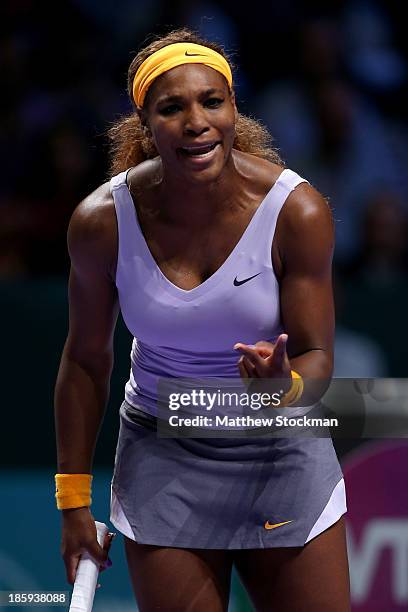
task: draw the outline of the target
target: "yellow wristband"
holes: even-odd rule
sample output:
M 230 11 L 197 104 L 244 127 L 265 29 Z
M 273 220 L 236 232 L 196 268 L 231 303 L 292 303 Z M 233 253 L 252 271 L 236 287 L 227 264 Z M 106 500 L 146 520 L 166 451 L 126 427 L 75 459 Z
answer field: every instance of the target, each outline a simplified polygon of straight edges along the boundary
M 283 396 L 279 406 L 283 407 L 288 406 L 294 403 L 299 400 L 302 395 L 304 389 L 304 385 L 302 377 L 295 371 L 291 370 L 292 381 L 292 385 L 288 392 Z
M 57 504 L 57 508 L 60 510 L 86 506 L 90 506 L 92 501 L 91 496 L 91 485 L 93 476 L 89 474 L 56 474 L 55 477 L 56 491 L 55 496 Z

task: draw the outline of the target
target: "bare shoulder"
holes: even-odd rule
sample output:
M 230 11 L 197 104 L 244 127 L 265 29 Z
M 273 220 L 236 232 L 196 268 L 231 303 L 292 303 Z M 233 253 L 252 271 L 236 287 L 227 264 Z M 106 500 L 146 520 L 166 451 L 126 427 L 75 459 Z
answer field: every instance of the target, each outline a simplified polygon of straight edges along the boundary
M 334 246 L 334 224 L 332 214 L 326 199 L 312 186 L 307 183 L 300 183 L 289 195 L 279 215 L 274 239 L 273 250 L 274 261 L 279 261 L 278 270 L 280 264 L 287 270 L 304 272 L 327 276 L 330 272 Z
M 285 223 L 294 230 L 299 230 L 303 231 L 305 224 L 324 223 L 328 223 L 332 226 L 332 215 L 326 199 L 311 185 L 307 182 L 303 182 L 296 187 L 290 194 L 279 216 L 279 225 Z M 251 177 L 254 184 L 259 192 L 266 194 L 271 189 L 285 169 L 283 166 L 247 153 L 236 152 L 240 154 L 235 158 L 239 163 L 239 167 L 241 171 Z
M 127 181 L 129 189 L 134 196 L 140 197 L 152 190 L 160 183 L 162 175 L 162 169 L 160 157 L 146 160 L 130 170 L 127 176 Z
M 265 187 L 267 189 L 272 187 L 278 179 L 284 169 L 284 167 L 278 164 L 268 160 L 260 158 L 255 158 L 256 162 L 256 172 L 258 179 Z
M 68 247 L 73 265 L 78 262 L 83 266 L 104 262 L 108 265 L 116 261 L 117 245 L 117 226 L 114 202 L 107 182 L 103 184 L 81 201 L 72 214 L 68 230 Z
M 326 198 L 309 183 L 303 182 L 298 185 L 289 195 L 285 204 L 279 216 L 277 230 L 280 229 L 285 232 L 300 234 L 306 231 L 320 232 L 324 229 L 327 233 L 332 234 L 334 227 L 332 213 Z
M 234 160 L 239 172 L 249 179 L 257 194 L 262 197 L 265 196 L 275 183 L 279 177 L 284 168 L 281 166 L 268 160 L 260 158 L 252 154 L 234 150 Z
M 69 235 L 74 238 L 82 238 L 91 239 L 110 229 L 115 222 L 115 215 L 113 198 L 109 189 L 109 183 L 104 183 L 81 201 L 74 211 L 71 218 L 69 229 Z

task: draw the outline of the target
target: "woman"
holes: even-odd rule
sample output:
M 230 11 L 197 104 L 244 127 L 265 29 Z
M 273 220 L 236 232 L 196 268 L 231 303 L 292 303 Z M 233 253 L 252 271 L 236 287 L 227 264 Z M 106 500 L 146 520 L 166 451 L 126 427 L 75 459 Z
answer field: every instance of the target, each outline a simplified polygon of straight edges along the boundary
M 343 478 L 330 438 L 169 439 L 156 436 L 157 384 L 159 377 L 278 378 L 286 404 L 299 403 L 304 378 L 329 379 L 332 370 L 333 312 L 331 282 L 333 223 L 325 200 L 306 181 L 283 166 L 277 154 L 267 147 L 267 134 L 256 122 L 237 114 L 230 65 L 221 49 L 186 30 L 178 30 L 150 44 L 136 56 L 129 68 L 129 91 L 137 112 L 113 128 L 113 178 L 85 199 L 72 215 L 68 237 L 72 268 L 70 279 L 70 327 L 56 387 L 56 417 L 58 448 L 57 500 L 63 512 L 63 554 L 69 582 L 73 582 L 80 553 L 87 549 L 102 565 L 107 553 L 97 545 L 90 507 L 90 484 L 93 452 L 108 396 L 114 329 L 119 307 L 134 338 L 130 379 L 126 386 L 112 488 L 111 520 L 124 535 L 129 571 L 140 610 L 227 610 L 231 570 L 235 566 L 257 610 L 349 611 L 349 584 L 344 521 L 345 503 Z

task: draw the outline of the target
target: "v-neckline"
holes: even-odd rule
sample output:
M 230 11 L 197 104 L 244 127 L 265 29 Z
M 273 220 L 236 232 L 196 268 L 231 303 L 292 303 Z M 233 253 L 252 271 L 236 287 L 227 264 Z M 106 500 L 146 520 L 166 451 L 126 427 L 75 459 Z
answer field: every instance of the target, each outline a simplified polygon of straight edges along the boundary
M 146 256 L 157 272 L 165 288 L 176 297 L 189 301 L 200 295 L 219 281 L 224 274 L 235 255 L 243 243 L 247 235 L 259 216 L 261 211 L 265 206 L 287 169 L 283 169 L 274 183 L 264 197 L 255 211 L 238 241 L 224 261 L 210 276 L 197 286 L 186 290 L 176 285 L 164 274 L 153 255 L 148 245 L 140 224 L 136 207 L 129 187 L 127 183 L 127 176 L 129 169 L 125 174 L 124 181 L 124 185 L 131 204 L 133 208 L 135 222 L 141 238 L 141 242 L 143 246 Z

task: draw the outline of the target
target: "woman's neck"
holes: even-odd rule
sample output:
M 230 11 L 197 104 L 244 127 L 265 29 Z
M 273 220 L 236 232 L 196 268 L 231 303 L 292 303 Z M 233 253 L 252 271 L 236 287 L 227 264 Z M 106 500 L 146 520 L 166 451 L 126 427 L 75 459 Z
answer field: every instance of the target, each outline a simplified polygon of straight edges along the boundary
M 207 182 L 193 181 L 187 181 L 166 172 L 164 168 L 157 194 L 161 203 L 161 207 L 166 216 L 176 222 L 202 223 L 230 208 L 232 202 L 237 201 L 237 195 L 242 191 L 246 178 L 238 168 L 232 154 L 230 159 L 224 167 L 222 172 L 216 180 Z

